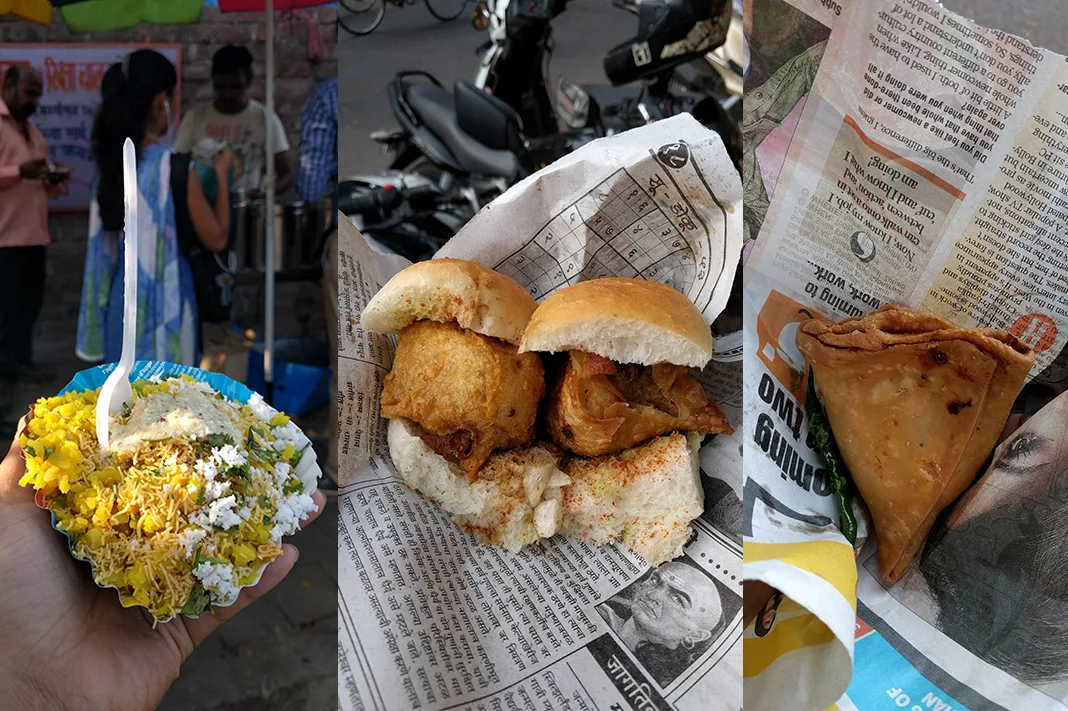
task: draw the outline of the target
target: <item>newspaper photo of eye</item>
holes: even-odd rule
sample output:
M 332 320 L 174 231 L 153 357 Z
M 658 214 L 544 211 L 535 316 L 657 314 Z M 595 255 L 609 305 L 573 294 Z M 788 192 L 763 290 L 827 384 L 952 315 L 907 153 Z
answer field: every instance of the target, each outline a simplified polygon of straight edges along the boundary
M 866 263 L 871 262 L 876 255 L 876 250 L 875 243 L 866 232 L 861 231 L 857 231 L 850 237 L 850 246 L 853 253 L 861 262 Z
M 936 525 L 918 566 L 901 583 L 911 608 L 964 648 L 1035 688 L 1064 690 L 1068 681 L 1068 609 L 1063 572 L 1068 562 L 1068 548 L 1062 534 L 1068 524 L 1068 472 L 1062 453 L 1068 429 L 1068 396 L 1062 394 L 1021 426 L 999 448 L 988 471 Z

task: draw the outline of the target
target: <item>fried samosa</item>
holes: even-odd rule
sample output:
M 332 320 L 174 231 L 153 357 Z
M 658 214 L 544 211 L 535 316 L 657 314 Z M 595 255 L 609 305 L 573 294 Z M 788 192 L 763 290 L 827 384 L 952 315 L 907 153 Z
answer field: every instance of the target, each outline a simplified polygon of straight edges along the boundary
M 1034 361 L 1034 352 L 1016 337 L 996 329 L 958 328 L 938 317 L 920 314 L 899 306 L 886 306 L 872 313 L 835 324 L 819 320 L 807 321 L 798 330 L 797 345 L 814 375 L 829 422 L 853 481 L 872 514 L 877 537 L 880 574 L 888 584 L 897 581 L 914 559 L 938 514 L 972 484 L 993 448 Z

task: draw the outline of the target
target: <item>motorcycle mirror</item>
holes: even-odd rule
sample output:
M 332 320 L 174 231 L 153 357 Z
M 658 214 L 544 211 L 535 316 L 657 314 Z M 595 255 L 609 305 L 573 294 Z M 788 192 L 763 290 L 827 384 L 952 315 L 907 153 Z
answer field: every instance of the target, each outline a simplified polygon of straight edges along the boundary
M 583 128 L 586 124 L 589 116 L 590 96 L 581 86 L 561 76 L 558 81 L 556 95 L 556 112 L 566 125 L 574 129 Z
M 472 15 L 472 27 L 478 31 L 484 31 L 489 27 L 490 13 L 488 6 L 486 2 L 480 2 L 476 7 Z

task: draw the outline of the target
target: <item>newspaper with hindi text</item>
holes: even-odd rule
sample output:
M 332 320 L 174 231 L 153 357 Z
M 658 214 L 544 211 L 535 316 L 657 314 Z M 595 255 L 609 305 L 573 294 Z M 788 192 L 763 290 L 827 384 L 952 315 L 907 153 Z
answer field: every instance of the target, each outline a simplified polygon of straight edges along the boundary
M 747 238 L 745 265 L 745 579 L 765 582 L 778 591 L 744 633 L 746 709 L 996 709 L 1061 710 L 1068 708 L 1068 602 L 1063 571 L 1068 561 L 1063 535 L 1068 520 L 1068 482 L 1061 454 L 1068 432 L 1068 320 L 1068 59 L 998 30 L 985 29 L 929 0 L 869 0 L 841 4 L 819 0 L 754 0 L 751 44 L 757 78 L 746 86 L 749 135 L 755 136 L 746 184 Z M 939 518 L 913 568 L 893 587 L 882 584 L 866 524 L 857 556 L 838 531 L 827 471 L 807 443 L 803 360 L 794 343 L 799 322 L 816 315 L 836 320 L 861 315 L 886 304 L 902 304 L 964 327 L 995 327 L 1015 334 L 1036 351 L 1036 363 L 990 463 L 971 490 Z M 765 200 L 750 220 L 749 199 L 763 190 Z
M 339 699 L 343 710 L 472 709 L 739 711 L 741 703 L 741 449 L 739 437 L 715 437 L 700 451 L 705 507 L 683 556 L 653 570 L 635 555 L 615 546 L 596 548 L 558 535 L 515 554 L 477 542 L 431 503 L 405 485 L 391 465 L 378 399 L 397 339 L 362 331 L 358 317 L 368 301 L 406 262 L 373 252 L 353 225 L 339 217 L 339 442 L 341 475 L 339 505 Z M 564 285 L 604 276 L 624 276 L 664 281 L 690 297 L 711 324 L 728 300 L 741 250 L 741 184 L 718 137 L 685 115 L 591 143 L 519 183 L 476 216 L 438 255 L 473 260 L 511 276 L 539 301 Z M 700 630 L 666 625 L 654 633 L 641 613 L 643 600 L 669 601 L 680 568 L 690 582 L 688 593 L 712 602 L 719 613 Z M 721 345 L 700 379 L 739 431 L 741 427 L 741 338 Z

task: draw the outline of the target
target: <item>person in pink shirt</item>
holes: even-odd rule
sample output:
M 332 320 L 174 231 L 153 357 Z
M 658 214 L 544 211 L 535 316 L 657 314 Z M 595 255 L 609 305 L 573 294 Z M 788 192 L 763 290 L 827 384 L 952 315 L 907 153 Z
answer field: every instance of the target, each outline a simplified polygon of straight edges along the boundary
M 32 330 L 43 301 L 45 285 L 45 247 L 51 242 L 47 227 L 47 198 L 64 190 L 67 174 L 49 163 L 46 144 L 40 132 L 30 120 L 36 110 L 42 91 L 41 74 L 29 65 L 16 65 L 7 70 L 3 78 L 0 106 L 0 422 L 5 422 L 11 408 L 14 383 L 20 380 L 41 380 L 43 375 L 32 364 Z

